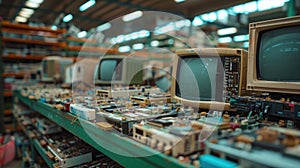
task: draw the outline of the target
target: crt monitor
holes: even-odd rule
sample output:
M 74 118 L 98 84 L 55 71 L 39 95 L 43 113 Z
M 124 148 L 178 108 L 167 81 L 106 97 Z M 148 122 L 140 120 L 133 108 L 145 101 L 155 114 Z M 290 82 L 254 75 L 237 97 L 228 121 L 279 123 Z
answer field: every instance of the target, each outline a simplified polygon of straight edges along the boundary
M 177 56 L 174 62 L 173 69 L 173 74 L 175 75 L 172 80 L 172 97 L 177 100 L 182 102 L 185 105 L 194 107 L 198 107 L 202 109 L 229 110 L 229 105 L 230 97 L 235 96 L 243 95 L 246 88 L 246 76 L 247 54 L 246 50 L 238 49 L 216 48 L 206 48 L 202 49 L 191 49 L 177 50 L 176 52 Z
M 283 18 L 261 22 L 251 23 L 249 26 L 250 37 L 249 48 L 249 58 L 248 67 L 249 71 L 248 76 L 247 89 L 253 91 L 270 92 L 283 93 L 300 94 L 300 20 L 300 16 L 295 16 L 297 17 Z
M 95 74 L 96 77 L 95 84 L 101 85 L 122 84 L 120 85 L 136 84 L 140 84 L 142 83 L 143 71 L 143 61 L 139 58 L 124 56 L 115 55 L 113 56 L 105 56 L 101 58 Z
M 69 58 L 66 58 L 58 56 L 49 56 L 42 59 L 42 81 L 45 82 L 53 82 L 56 80 L 62 80 L 64 83 L 65 79 L 65 68 L 70 65 L 73 64 L 73 59 Z

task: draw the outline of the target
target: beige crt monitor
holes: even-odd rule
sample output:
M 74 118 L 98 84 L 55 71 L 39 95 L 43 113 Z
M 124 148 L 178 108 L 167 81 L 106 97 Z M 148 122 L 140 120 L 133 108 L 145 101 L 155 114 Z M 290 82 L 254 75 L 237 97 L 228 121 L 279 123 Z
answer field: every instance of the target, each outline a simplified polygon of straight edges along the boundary
M 235 96 L 243 95 L 246 89 L 247 57 L 247 51 L 240 49 L 216 48 L 208 48 L 200 49 L 194 48 L 196 49 L 185 49 L 176 51 L 177 56 L 175 59 L 173 66 L 173 71 L 172 86 L 171 90 L 172 98 L 183 103 L 184 105 L 202 109 L 223 110 L 230 110 L 230 97 Z
M 101 58 L 99 63 L 98 68 L 95 73 L 96 75 L 95 84 L 102 85 L 106 85 L 119 84 L 123 85 L 132 84 L 140 84 L 142 83 L 143 71 L 143 60 L 139 58 L 117 55 L 109 55 Z
M 252 23 L 249 26 L 249 34 L 250 38 L 249 43 L 249 49 L 247 85 L 247 89 L 251 91 L 273 92 L 280 93 L 300 94 L 300 20 L 300 16 L 296 16 L 294 17 L 284 18 Z

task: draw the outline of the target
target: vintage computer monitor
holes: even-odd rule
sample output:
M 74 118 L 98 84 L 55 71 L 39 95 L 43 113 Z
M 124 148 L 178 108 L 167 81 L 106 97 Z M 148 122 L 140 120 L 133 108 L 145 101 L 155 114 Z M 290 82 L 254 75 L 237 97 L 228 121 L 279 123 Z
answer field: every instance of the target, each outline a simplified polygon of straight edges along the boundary
M 132 57 L 115 55 L 113 56 L 105 56 L 101 58 L 99 64 L 96 74 L 95 84 L 100 85 L 108 85 L 119 84 L 123 85 L 136 84 L 140 84 L 142 83 L 143 71 L 143 62 L 141 59 Z
M 252 91 L 271 92 L 281 93 L 300 94 L 300 19 L 300 15 L 295 17 L 283 18 L 261 22 L 251 23 L 249 26 L 249 33 L 250 37 L 249 44 L 249 55 L 248 64 L 247 89 Z
M 41 70 L 42 80 L 44 82 L 54 82 L 55 78 L 60 78 L 60 80 L 64 81 L 65 79 L 65 68 L 70 65 L 73 64 L 73 59 L 56 56 L 51 56 L 43 58 L 42 63 L 42 72 Z
M 247 51 L 240 49 L 216 48 L 205 48 L 203 49 L 191 49 L 177 50 L 176 52 L 177 56 L 174 61 L 173 70 L 172 87 L 171 91 L 173 99 L 181 102 L 185 105 L 202 109 L 223 110 L 230 110 L 230 97 L 234 96 L 243 95 L 246 88 L 246 81 Z

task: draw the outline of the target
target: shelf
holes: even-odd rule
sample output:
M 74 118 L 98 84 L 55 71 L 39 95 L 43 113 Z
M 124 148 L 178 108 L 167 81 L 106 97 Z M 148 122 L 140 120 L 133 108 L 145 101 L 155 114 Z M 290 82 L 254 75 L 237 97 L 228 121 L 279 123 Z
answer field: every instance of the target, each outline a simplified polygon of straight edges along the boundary
M 49 42 L 38 40 L 27 39 L 15 38 L 3 37 L 2 40 L 4 42 L 12 42 L 21 43 L 32 44 L 43 45 L 47 45 L 56 47 L 60 47 L 62 46 L 62 42 Z
M 18 34 L 22 34 L 22 35 L 24 34 L 34 36 L 38 36 L 36 35 L 40 36 L 52 38 L 58 38 L 58 34 L 56 33 L 47 32 L 41 31 L 28 30 L 16 29 L 4 27 L 2 27 L 2 32 L 9 33 Z
M 11 72 L 7 73 L 3 73 L 3 77 L 20 77 L 18 78 L 23 77 L 27 74 L 25 73 L 14 73 Z
M 8 21 L 2 21 L 2 27 L 6 27 L 14 29 L 33 30 L 31 31 L 41 31 L 48 32 L 56 34 L 61 34 L 66 32 L 66 30 L 64 29 L 52 30 L 51 28 L 45 27 L 37 27 L 31 26 L 24 24 L 20 24 L 12 23 Z
M 3 55 L 3 59 L 16 59 L 31 60 L 41 60 L 45 57 L 47 56 L 33 55 L 25 55 L 25 56 L 14 54 L 9 54 L 7 55 Z
M 72 122 L 75 116 L 69 113 L 62 112 L 47 104 L 32 100 L 26 97 L 21 96 L 19 92 L 15 91 L 14 96 L 18 97 L 19 100 L 46 117 L 56 123 L 95 148 L 112 159 L 116 161 L 122 165 L 126 167 L 191 167 L 191 165 L 180 163 L 177 159 L 158 152 L 155 150 L 149 147 L 139 143 L 125 136 L 123 136 L 118 133 L 111 132 L 102 130 L 93 123 L 87 121 L 80 118 L 78 118 L 76 122 Z M 137 156 L 145 156 L 143 157 L 135 157 Z
M 4 97 L 11 97 L 12 95 L 12 91 L 4 91 Z
M 80 38 L 70 37 L 65 38 L 68 40 L 66 41 L 75 42 L 84 42 L 82 43 L 86 42 L 91 43 L 96 43 L 97 41 L 93 39 L 93 40 L 85 38 Z
M 12 110 L 8 109 L 10 110 L 4 110 L 4 114 L 7 115 L 11 115 L 12 114 Z
M 42 147 L 37 139 L 33 139 L 33 142 L 34 146 L 37 150 L 40 155 L 41 157 L 42 155 L 43 160 L 47 163 L 48 167 L 52 167 L 50 168 L 54 167 L 53 164 L 55 163 L 51 160 L 50 159 L 46 154 L 46 150 Z
M 99 54 L 101 53 L 116 54 L 118 53 L 118 50 L 117 49 L 107 48 L 100 47 L 84 46 L 65 46 L 64 48 L 67 50 L 74 51 L 78 51 L 93 52 L 100 52 Z

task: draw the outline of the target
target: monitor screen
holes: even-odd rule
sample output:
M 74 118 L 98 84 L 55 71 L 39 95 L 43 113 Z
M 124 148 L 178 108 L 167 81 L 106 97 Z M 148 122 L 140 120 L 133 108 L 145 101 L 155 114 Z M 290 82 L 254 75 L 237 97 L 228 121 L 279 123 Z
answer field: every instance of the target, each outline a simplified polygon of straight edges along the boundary
M 99 80 L 106 81 L 121 80 L 122 76 L 122 64 L 119 63 L 122 62 L 118 59 L 102 59 L 99 66 Z
M 300 72 L 299 74 L 300 68 L 300 26 L 289 26 L 291 27 L 278 28 L 276 29 L 266 30 L 259 33 L 258 43 L 257 60 L 256 65 L 257 63 L 257 79 L 260 80 L 272 81 L 291 82 L 300 82 Z
M 216 93 L 216 84 L 218 64 L 219 57 L 203 57 L 201 58 L 197 56 L 191 57 L 183 57 L 178 60 L 177 76 L 176 93 L 175 91 L 176 96 L 190 100 L 199 101 L 214 101 Z

